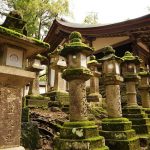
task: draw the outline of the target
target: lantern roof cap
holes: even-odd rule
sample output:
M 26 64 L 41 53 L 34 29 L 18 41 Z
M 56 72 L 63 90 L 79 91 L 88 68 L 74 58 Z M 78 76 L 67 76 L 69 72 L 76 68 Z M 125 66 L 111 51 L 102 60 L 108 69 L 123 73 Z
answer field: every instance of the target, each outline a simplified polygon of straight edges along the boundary
M 146 76 L 144 77 L 149 76 L 150 76 L 150 73 L 146 71 L 144 67 L 140 67 L 140 72 L 138 73 L 140 77 L 141 76 Z
M 75 31 L 71 33 L 69 37 L 70 42 L 69 43 L 64 45 L 64 48 L 60 51 L 60 55 L 64 56 L 65 57 L 69 54 L 75 54 L 81 52 L 87 55 L 88 56 L 94 52 L 93 48 L 90 47 L 82 42 L 82 35 L 78 32 Z
M 104 53 L 104 57 L 100 59 L 98 59 L 99 62 L 108 61 L 106 60 L 111 60 L 115 59 L 121 63 L 123 61 L 122 58 L 116 56 L 115 54 L 115 50 L 110 46 L 107 46 L 103 48 L 102 51 Z
M 124 56 L 122 58 L 124 63 L 125 62 L 134 62 L 136 64 L 140 64 L 142 60 L 137 56 L 134 56 L 131 52 L 127 51 L 126 51 Z
M 87 62 L 88 66 L 93 65 L 97 66 L 98 65 L 98 61 L 97 61 L 95 56 L 93 55 L 91 55 L 90 58 L 91 59 Z

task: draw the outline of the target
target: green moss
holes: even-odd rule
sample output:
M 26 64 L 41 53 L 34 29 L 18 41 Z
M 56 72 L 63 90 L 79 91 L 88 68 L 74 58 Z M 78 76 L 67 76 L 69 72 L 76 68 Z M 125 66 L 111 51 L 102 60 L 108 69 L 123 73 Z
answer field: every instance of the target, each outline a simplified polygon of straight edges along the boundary
M 41 148 L 40 137 L 39 131 L 37 125 L 34 123 L 30 123 L 31 122 L 27 123 L 23 123 L 22 125 L 21 136 L 21 142 L 23 146 L 24 147 L 29 149 L 30 150 L 40 149 Z
M 22 122 L 29 122 L 29 108 L 28 107 L 24 107 L 22 110 Z
M 30 37 L 28 37 L 28 39 L 34 42 L 36 42 L 34 43 L 40 46 L 42 46 L 46 48 L 50 48 L 50 45 L 47 43 L 37 39 Z
M 112 54 L 113 53 L 114 55 L 115 51 L 111 46 L 105 46 L 104 49 L 103 47 L 101 51 L 106 55 L 107 54 Z
M 67 81 L 75 79 L 83 79 L 87 80 L 92 76 L 93 76 L 92 72 L 87 68 L 69 68 L 67 69 L 66 69 L 63 71 L 62 78 L 66 79 Z
M 25 95 L 26 99 L 41 99 L 39 100 L 44 99 L 44 96 L 40 95 L 26 95 L 26 97 Z
M 106 122 L 113 122 L 111 123 L 116 122 L 116 123 L 119 122 L 117 123 L 124 122 L 128 122 L 130 121 L 126 118 L 106 118 L 101 121 Z
M 49 44 L 34 38 L 28 37 L 22 34 L 10 29 L 0 26 L 0 33 L 6 35 L 13 37 L 19 38 L 27 41 L 40 46 L 47 48 L 49 48 Z
M 128 51 L 124 53 L 126 54 L 121 58 L 123 59 L 123 63 L 128 62 L 132 62 L 136 64 L 140 64 L 141 61 L 138 56 L 133 56 L 133 54 Z
M 95 122 L 93 121 L 82 121 L 80 122 L 66 122 L 64 123 L 64 127 L 80 127 L 91 126 L 95 125 Z
M 76 32 L 72 32 L 69 37 L 70 41 L 70 42 L 69 44 L 65 44 L 63 49 L 60 51 L 60 55 L 64 56 L 65 57 L 70 54 L 75 54 L 81 52 L 87 54 L 85 55 L 90 55 L 93 51 L 94 50 L 87 45 L 83 43 L 82 44 L 81 38 L 82 40 L 82 37 L 80 33 L 75 31 Z
M 41 60 L 41 61 L 48 60 L 47 57 L 43 56 L 40 54 L 38 54 L 38 56 L 37 54 L 35 58 Z

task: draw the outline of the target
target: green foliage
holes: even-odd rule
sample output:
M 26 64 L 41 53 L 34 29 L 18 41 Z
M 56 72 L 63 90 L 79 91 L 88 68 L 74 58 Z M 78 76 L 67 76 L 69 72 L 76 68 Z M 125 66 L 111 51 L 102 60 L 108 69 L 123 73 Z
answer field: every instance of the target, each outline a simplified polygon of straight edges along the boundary
M 31 36 L 35 37 L 39 39 L 42 38 L 42 34 L 44 34 L 45 35 L 49 28 L 52 22 L 57 16 L 68 15 L 69 13 L 69 1 L 67 0 L 4 0 L 6 4 L 7 4 L 9 8 L 14 9 L 21 13 L 23 17 L 23 20 L 27 22 L 26 26 L 27 26 L 28 35 Z
M 95 12 L 91 12 L 85 17 L 84 22 L 86 24 L 97 24 L 98 22 L 98 14 Z

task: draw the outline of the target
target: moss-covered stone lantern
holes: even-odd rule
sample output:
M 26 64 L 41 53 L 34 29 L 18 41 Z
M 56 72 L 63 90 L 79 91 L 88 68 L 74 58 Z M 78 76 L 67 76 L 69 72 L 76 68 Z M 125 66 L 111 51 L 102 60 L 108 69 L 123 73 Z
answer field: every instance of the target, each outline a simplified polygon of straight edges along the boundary
M 99 92 L 99 78 L 101 75 L 102 74 L 98 71 L 98 67 L 100 67 L 100 63 L 98 63 L 94 55 L 90 57 L 90 61 L 88 63 L 88 68 L 92 71 L 93 75 L 90 79 L 90 90 L 89 94 L 87 98 L 88 102 L 96 102 L 100 103 L 101 106 L 102 104 L 102 97 L 100 93 Z
M 85 81 L 89 79 L 92 75 L 91 71 L 87 68 L 86 57 L 92 53 L 94 49 L 92 49 L 83 43 L 82 42 L 82 37 L 80 33 L 76 32 L 72 32 L 69 38 L 70 39 L 70 43 L 65 46 L 59 54 L 67 58 L 68 65 L 67 69 L 63 71 L 62 77 L 68 81 L 69 82 L 70 108 L 70 122 L 65 122 L 60 132 L 60 138 L 58 138 L 55 148 L 57 150 L 63 150 L 70 149 L 77 150 L 81 149 L 86 150 L 103 149 L 107 150 L 108 149 L 105 145 L 104 142 L 104 138 L 100 136 L 99 135 L 97 127 L 93 121 L 88 121 L 87 118 L 87 107 L 86 92 L 86 88 Z
M 22 88 L 27 84 L 32 81 L 35 77 L 35 73 L 25 70 L 25 65 L 26 59 L 34 56 L 43 51 L 46 51 L 49 46 L 49 45 L 41 41 L 37 41 L 36 39 L 32 39 L 22 34 L 10 29 L 0 26 L 0 150 L 24 150 L 24 148 L 20 146 L 21 130 L 21 122 L 22 100 Z M 11 17 L 11 24 L 15 25 L 12 20 L 13 20 Z M 15 18 L 15 22 L 17 25 L 16 21 L 18 22 L 20 20 L 16 19 Z
M 28 59 L 28 63 L 27 70 L 32 71 L 36 73 L 36 76 L 34 80 L 32 81 L 31 82 L 29 86 L 29 90 L 28 95 L 36 96 L 40 95 L 39 84 L 39 72 L 43 70 L 44 70 L 44 66 L 41 65 L 41 57 L 43 57 L 39 54 L 37 55 L 33 58 Z
M 107 106 L 108 118 L 103 119 L 102 122 L 102 129 L 101 134 L 105 137 L 106 143 L 112 150 L 121 150 L 119 149 L 126 150 L 133 150 L 133 148 L 140 150 L 139 140 L 137 136 L 135 135 L 135 131 L 131 129 L 131 122 L 126 118 L 122 118 L 121 98 L 120 97 L 120 85 L 119 85 L 123 80 L 123 79 L 120 75 L 120 64 L 123 60 L 115 55 L 115 50 L 111 47 L 109 46 L 102 49 L 103 54 L 104 52 L 104 57 L 98 60 L 102 63 L 102 74 L 104 78 L 104 81 L 106 89 L 106 102 Z
M 50 97 L 51 101 L 49 104 L 50 107 L 55 105 L 56 106 L 61 107 L 63 109 L 65 106 L 66 110 L 69 104 L 69 94 L 66 90 L 67 85 L 66 81 L 62 78 L 62 74 L 63 70 L 67 67 L 66 60 L 64 57 L 60 56 L 60 52 L 63 47 L 60 44 L 59 47 L 51 53 L 49 54 L 50 66 L 49 66 L 51 74 L 51 80 L 50 78 L 51 84 L 51 88 L 48 93 L 45 94 Z M 52 82 L 53 80 L 53 84 L 52 86 Z
M 120 88 L 119 83 L 123 81 L 123 79 L 120 75 L 120 64 L 122 61 L 120 57 L 115 56 L 115 50 L 110 47 L 106 47 L 102 49 L 104 50 L 103 51 L 105 56 L 101 59 L 98 61 L 102 63 L 102 73 L 104 77 L 106 88 L 106 99 L 108 115 L 109 117 L 114 118 L 121 117 L 122 115 L 121 103 L 120 98 Z
M 138 56 L 133 56 L 132 53 L 131 53 L 127 51 L 123 57 L 121 58 L 123 59 L 122 66 L 122 72 L 126 86 L 127 102 L 127 107 L 126 105 L 123 109 L 123 116 L 128 118 L 131 122 L 132 120 L 132 127 L 136 132 L 138 135 L 140 139 L 141 144 L 143 144 L 143 140 L 145 144 L 144 146 L 150 148 L 149 145 L 149 141 L 150 137 L 149 132 L 150 125 L 149 123 L 149 119 L 143 110 L 142 107 L 138 106 L 137 102 L 136 85 L 140 78 L 138 75 L 137 70 L 137 65 L 138 67 L 141 61 Z
M 150 73 L 146 71 L 145 70 L 142 66 L 140 69 L 140 72 L 138 73 L 141 78 L 141 80 L 140 80 L 138 89 L 139 89 L 142 101 L 142 106 L 145 111 L 148 115 L 150 118 L 150 95 L 149 90 L 150 92 L 150 86 L 149 81 Z

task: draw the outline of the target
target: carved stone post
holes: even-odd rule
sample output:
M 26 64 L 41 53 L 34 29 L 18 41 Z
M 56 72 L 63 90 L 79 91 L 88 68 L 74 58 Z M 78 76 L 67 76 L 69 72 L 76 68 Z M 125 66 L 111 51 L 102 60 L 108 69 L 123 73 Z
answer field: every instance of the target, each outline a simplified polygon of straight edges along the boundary
M 78 150 L 83 149 L 88 150 L 100 149 L 104 149 L 108 150 L 108 149 L 102 141 L 104 137 L 100 137 L 98 134 L 97 126 L 95 126 L 95 123 L 87 120 L 87 109 L 86 90 L 85 81 L 89 79 L 90 78 L 92 74 L 90 70 L 87 67 L 86 57 L 92 53 L 93 51 L 92 49 L 83 43 L 82 44 L 81 38 L 82 40 L 81 34 L 77 32 L 72 32 L 70 36 L 70 43 L 63 48 L 60 54 L 65 57 L 67 58 L 68 65 L 67 69 L 63 71 L 62 77 L 68 81 L 69 83 L 70 106 L 70 122 L 65 122 L 60 132 L 60 137 L 58 141 L 57 139 L 56 150 L 65 150 L 69 148 L 69 149 Z
M 113 150 L 113 149 L 118 150 L 122 149 L 123 150 L 132 150 L 134 146 L 134 148 L 140 150 L 139 140 L 137 136 L 135 135 L 135 131 L 131 129 L 131 122 L 126 118 L 122 118 L 121 100 L 120 95 L 120 84 L 123 80 L 123 79 L 120 75 L 120 64 L 122 61 L 122 59 L 116 56 L 115 55 L 115 50 L 111 47 L 107 47 L 103 48 L 104 57 L 101 59 L 99 59 L 99 62 L 102 62 L 102 70 L 104 78 L 104 82 L 106 87 L 106 100 L 108 116 L 110 118 L 106 119 L 102 119 L 102 130 L 101 134 L 105 137 L 106 141 L 106 145 L 107 145 Z M 125 137 L 121 136 L 119 135 L 125 135 Z M 132 136 L 127 135 L 130 134 L 132 134 Z M 125 127 L 129 126 L 128 127 L 128 128 Z

